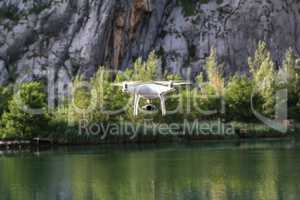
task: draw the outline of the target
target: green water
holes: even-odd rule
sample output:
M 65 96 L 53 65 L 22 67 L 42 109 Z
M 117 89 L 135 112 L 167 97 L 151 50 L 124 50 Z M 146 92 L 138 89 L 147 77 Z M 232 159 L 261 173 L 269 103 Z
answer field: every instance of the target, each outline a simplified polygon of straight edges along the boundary
M 292 140 L 285 141 L 259 142 L 216 142 L 200 143 L 192 145 L 183 145 L 118 147 L 84 147 L 62 148 L 54 150 L 35 152 L 12 153 L 2 152 L 0 156 L 0 200 L 35 200 L 54 199 L 94 200 L 98 199 L 105 200 L 183 200 L 212 199 L 216 200 L 253 199 L 257 200 L 264 199 L 299 199 L 300 191 L 300 144 Z

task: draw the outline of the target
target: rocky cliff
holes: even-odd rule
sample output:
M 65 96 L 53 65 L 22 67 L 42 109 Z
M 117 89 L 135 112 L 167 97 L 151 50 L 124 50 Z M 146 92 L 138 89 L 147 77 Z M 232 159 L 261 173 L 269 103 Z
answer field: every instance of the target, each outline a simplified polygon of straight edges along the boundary
M 294 0 L 136 0 L 0 0 L 0 84 L 4 84 L 10 81 L 21 81 L 44 78 L 48 75 L 52 81 L 59 81 L 67 84 L 78 73 L 83 74 L 88 77 L 92 75 L 101 64 L 114 69 L 123 69 L 131 66 L 133 60 L 141 56 L 145 59 L 151 50 L 156 50 L 161 56 L 161 65 L 162 69 L 187 76 L 187 71 L 191 71 L 193 75 L 202 70 L 203 62 L 211 47 L 216 47 L 220 61 L 224 62 L 227 71 L 231 72 L 245 69 L 247 57 L 253 53 L 259 40 L 267 41 L 276 62 L 280 63 L 284 52 L 288 47 L 292 47 L 300 55 L 300 0 Z

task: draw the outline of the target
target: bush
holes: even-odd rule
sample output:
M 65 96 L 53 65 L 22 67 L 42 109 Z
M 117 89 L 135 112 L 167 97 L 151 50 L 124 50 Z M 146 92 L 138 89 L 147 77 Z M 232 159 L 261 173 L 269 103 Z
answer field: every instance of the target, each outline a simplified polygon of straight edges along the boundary
M 192 111 L 197 113 L 193 115 L 198 117 L 195 118 L 215 119 L 216 118 L 223 117 L 224 112 L 223 105 L 224 96 L 219 94 L 212 85 L 206 85 L 204 86 L 203 86 L 200 92 L 194 90 L 194 92 L 197 92 L 199 96 L 195 101 L 193 106 L 197 105 L 197 108 L 192 109 L 194 110 Z
M 6 7 L 0 8 L 0 22 L 5 19 L 9 19 L 13 21 L 18 21 L 21 17 L 21 12 L 20 14 L 17 7 L 15 7 L 17 6 L 11 5 Z
M 31 138 L 43 134 L 47 129 L 47 124 L 49 120 L 48 116 L 45 109 L 46 107 L 46 96 L 43 90 L 43 84 L 36 82 L 32 82 L 28 83 L 25 83 L 21 85 L 19 90 L 13 97 L 9 102 L 8 111 L 4 112 L 2 119 L 2 123 L 3 125 L 1 133 L 2 133 L 2 138 Z M 28 111 L 28 109 L 41 109 L 45 112 L 41 114 L 36 114 L 29 112 L 25 112 L 24 110 Z
M 226 109 L 226 114 L 225 116 L 227 120 L 245 121 L 252 120 L 254 117 L 251 110 L 251 96 L 253 89 L 253 82 L 249 80 L 246 76 L 238 77 L 239 76 L 234 76 L 229 82 L 226 87 L 225 95 Z
M 10 87 L 6 87 L 0 86 L 0 118 L 4 112 L 8 110 L 8 104 L 12 97 L 12 88 Z

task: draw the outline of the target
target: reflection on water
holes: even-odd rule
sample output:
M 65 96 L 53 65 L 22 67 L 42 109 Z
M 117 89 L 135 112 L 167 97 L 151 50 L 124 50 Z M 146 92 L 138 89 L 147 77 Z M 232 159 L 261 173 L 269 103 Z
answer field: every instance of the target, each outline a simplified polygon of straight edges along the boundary
M 153 147 L 153 146 L 118 148 L 107 147 L 103 148 L 95 147 L 84 147 L 68 148 L 35 153 L 3 154 L 0 158 L 0 199 L 10 200 L 55 199 L 94 200 L 98 199 L 105 200 L 161 200 L 179 200 L 218 199 L 222 200 L 231 199 L 296 199 L 300 189 L 300 145 L 292 140 L 280 142 L 249 142 L 245 143 L 229 142 L 213 142 L 190 145 Z

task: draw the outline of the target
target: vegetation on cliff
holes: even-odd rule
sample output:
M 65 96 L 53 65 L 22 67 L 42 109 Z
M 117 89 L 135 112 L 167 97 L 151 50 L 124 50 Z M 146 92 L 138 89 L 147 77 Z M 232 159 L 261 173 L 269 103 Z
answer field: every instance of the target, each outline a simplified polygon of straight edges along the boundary
M 136 80 L 147 81 L 155 79 L 158 73 L 156 66 L 157 56 L 153 51 L 145 62 L 138 58 L 131 69 L 126 69 L 123 73 L 113 74 L 101 67 L 91 80 L 87 81 L 80 77 L 75 78 L 73 82 L 73 89 L 69 100 L 53 109 L 46 109 L 47 98 L 43 84 L 39 82 L 30 82 L 21 84 L 18 91 L 13 94 L 10 88 L 0 87 L 1 99 L 0 109 L 1 115 L 1 127 L 0 138 L 5 139 L 42 137 L 59 138 L 72 137 L 78 133 L 78 126 L 82 121 L 108 124 L 125 121 L 135 123 L 140 123 L 147 119 L 151 118 L 154 123 L 180 123 L 186 120 L 214 120 L 246 122 L 258 122 L 251 109 L 251 103 L 261 113 L 271 118 L 276 117 L 275 109 L 276 91 L 283 88 L 288 88 L 288 115 L 294 119 L 299 119 L 300 103 L 299 96 L 300 92 L 299 77 L 299 71 L 294 53 L 289 49 L 286 54 L 282 66 L 276 68 L 265 43 L 260 42 L 254 56 L 249 58 L 249 76 L 237 74 L 231 77 L 225 77 L 222 68 L 222 64 L 217 61 L 216 49 L 212 49 L 206 60 L 206 73 L 197 75 L 195 82 L 195 86 L 182 88 L 167 99 L 167 108 L 170 114 L 165 117 L 161 116 L 160 112 L 144 112 L 136 118 L 132 115 L 131 97 L 121 91 L 111 83 L 127 80 Z M 164 74 L 162 79 L 169 80 L 181 80 L 180 76 L 176 75 Z M 29 108 L 39 109 L 39 114 L 30 114 L 24 111 Z M 160 108 L 159 101 L 152 102 Z M 19 105 L 26 105 L 24 108 Z M 19 104 L 20 99 L 23 104 Z

